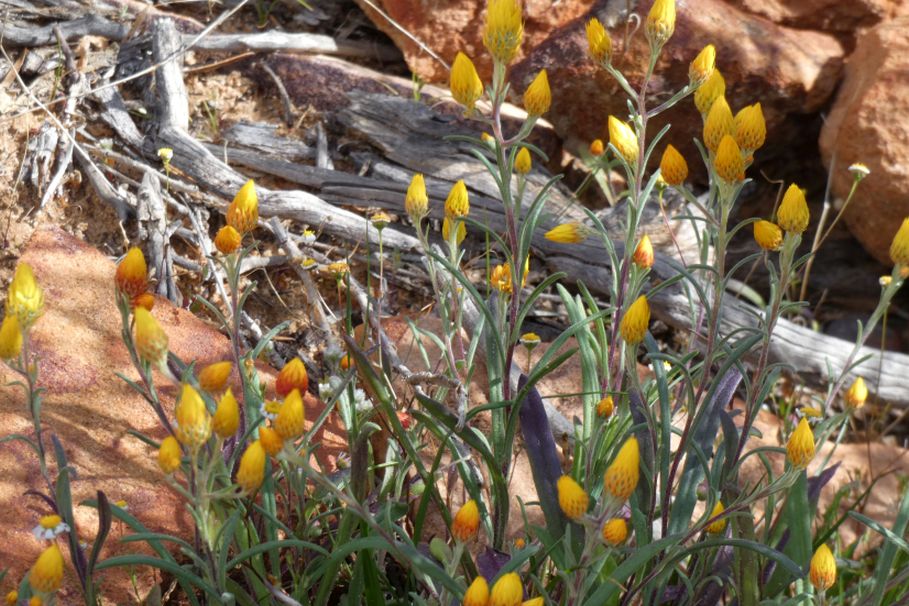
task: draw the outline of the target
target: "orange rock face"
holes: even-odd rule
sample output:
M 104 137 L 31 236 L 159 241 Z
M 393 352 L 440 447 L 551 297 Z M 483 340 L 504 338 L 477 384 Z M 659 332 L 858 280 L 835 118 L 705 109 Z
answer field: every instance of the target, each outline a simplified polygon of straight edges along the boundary
M 860 162 L 867 165 L 871 173 L 861 184 L 845 215 L 846 224 L 867 251 L 884 264 L 890 264 L 889 246 L 904 217 L 909 216 L 909 165 L 906 160 L 909 155 L 909 42 L 905 34 L 909 26 L 909 16 L 882 23 L 861 37 L 846 69 L 846 77 L 821 133 L 820 145 L 823 158 L 828 167 L 835 156 L 833 195 L 843 199 L 847 196 L 854 176 L 845 169 L 853 163 Z
M 737 5 L 745 10 L 765 17 L 777 23 L 799 28 L 836 32 L 852 32 L 857 28 L 872 26 L 883 20 L 909 13 L 909 3 L 904 0 L 855 0 L 847 2 L 839 0 L 728 0 L 730 4 Z
M 180 497 L 168 488 L 156 463 L 156 452 L 126 432 L 133 430 L 161 441 L 167 434 L 149 405 L 114 373 L 137 377 L 120 337 L 120 317 L 114 304 L 114 264 L 105 255 L 58 229 L 36 231 L 22 259 L 33 267 L 37 280 L 45 290 L 45 312 L 33 328 L 32 343 L 40 358 L 40 384 L 45 390 L 42 417 L 46 448 L 51 449 L 50 434 L 57 435 L 76 474 L 72 486 L 76 522 L 81 538 L 92 540 L 98 530 L 95 509 L 77 504 L 93 497 L 102 489 L 111 501 L 125 500 L 131 513 L 151 530 L 191 538 L 193 526 Z M 22 495 L 29 489 L 43 490 L 37 456 L 19 440 L 0 444 L 0 554 L 0 569 L 10 568 L 0 591 L 2 595 L 19 582 L 43 548 L 31 533 L 41 516 L 50 513 L 47 505 L 37 498 Z M 170 349 L 184 360 L 196 360 L 202 365 L 231 358 L 229 343 L 215 328 L 182 309 L 176 309 L 160 298 L 152 312 L 169 336 Z M 16 432 L 33 438 L 34 433 L 21 388 L 7 384 L 16 377 L 0 363 L 0 438 Z M 113 570 L 102 574 L 105 603 L 134 603 L 128 570 Z M 142 544 L 120 544 L 117 539 L 127 530 L 115 521 L 102 558 L 138 551 Z M 77 581 L 65 549 L 67 575 L 59 595 L 61 604 L 81 604 Z M 176 388 L 161 377 L 158 386 L 168 412 L 172 413 Z M 147 569 L 136 569 L 139 591 L 146 591 L 161 578 Z M 330 450 L 344 444 L 336 426 L 319 439 Z M 308 419 L 315 419 L 322 407 L 316 398 L 310 396 L 306 402 Z M 335 458 L 327 454 L 322 462 L 330 464 Z M 273 381 L 273 374 L 263 373 L 264 380 Z

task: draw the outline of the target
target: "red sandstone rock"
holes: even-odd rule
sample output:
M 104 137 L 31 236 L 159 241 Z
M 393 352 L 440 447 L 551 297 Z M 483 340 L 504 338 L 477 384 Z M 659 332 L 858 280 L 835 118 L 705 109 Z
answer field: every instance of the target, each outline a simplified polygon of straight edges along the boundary
M 832 194 L 840 198 L 847 196 L 854 176 L 845 169 L 853 163 L 862 162 L 870 168 L 871 174 L 861 184 L 844 217 L 849 229 L 875 258 L 890 265 L 889 246 L 903 218 L 909 215 L 909 83 L 907 76 L 909 72 L 909 17 L 901 17 L 881 24 L 861 36 L 846 68 L 846 77 L 821 133 L 820 145 L 823 158 L 828 167 L 835 156 Z
M 834 32 L 852 33 L 858 28 L 873 26 L 880 22 L 897 16 L 909 14 L 909 2 L 903 0 L 726 0 L 731 4 L 735 5 L 746 11 L 763 16 L 776 23 L 802 29 L 811 29 Z

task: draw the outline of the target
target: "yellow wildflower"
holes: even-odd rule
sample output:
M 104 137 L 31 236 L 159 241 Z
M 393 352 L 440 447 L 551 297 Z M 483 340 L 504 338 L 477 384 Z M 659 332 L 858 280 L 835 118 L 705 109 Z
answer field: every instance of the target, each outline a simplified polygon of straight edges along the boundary
M 589 497 L 587 493 L 574 479 L 567 475 L 562 475 L 557 482 L 558 501 L 561 509 L 568 518 L 575 521 L 581 518 L 587 511 L 589 504 Z
M 717 153 L 721 142 L 725 136 L 735 134 L 735 128 L 734 118 L 730 108 L 724 96 L 720 96 L 713 103 L 706 118 L 703 130 L 703 140 L 706 147 L 712 152 Z
M 664 45 L 673 34 L 676 20 L 676 13 L 675 0 L 656 0 L 652 6 L 648 15 L 645 25 L 645 36 L 650 43 L 652 48 L 658 48 Z
M 280 434 L 272 428 L 264 426 L 259 427 L 259 441 L 267 454 L 273 457 L 277 455 L 283 448 L 284 442 Z
M 8 314 L 4 319 L 0 328 L 0 359 L 11 360 L 19 357 L 23 343 L 23 338 L 18 319 L 16 315 L 12 314 Z
M 446 242 L 449 241 L 451 226 L 453 220 L 457 225 L 456 230 L 456 241 L 457 245 L 460 245 L 466 237 L 466 226 L 462 220 L 456 220 L 447 217 L 443 218 L 442 231 L 443 238 Z
M 795 430 L 791 435 L 787 444 L 787 457 L 789 461 L 794 467 L 801 468 L 806 468 L 815 455 L 815 443 L 813 433 L 807 419 L 803 417 Z
M 743 108 L 735 115 L 734 122 L 734 129 L 736 142 L 743 151 L 749 153 L 762 147 L 766 138 L 766 125 L 760 102 L 754 104 Z
M 725 81 L 719 69 L 715 68 L 711 74 L 704 83 L 699 86 L 694 95 L 695 104 L 701 115 L 707 117 L 715 101 L 725 95 Z
M 487 606 L 489 598 L 489 588 L 486 579 L 482 576 L 477 576 L 470 585 L 465 593 L 464 598 L 462 602 L 462 606 Z
M 295 389 L 288 394 L 280 408 L 277 417 L 274 422 L 274 427 L 278 434 L 285 440 L 294 440 L 302 434 L 305 428 L 305 412 L 302 397 L 299 390 Z
M 518 152 L 515 158 L 514 167 L 516 172 L 523 175 L 529 173 L 532 167 L 532 163 L 531 156 L 528 149 L 526 147 L 522 147 Z
M 64 562 L 62 554 L 56 542 L 53 543 L 42 552 L 32 567 L 29 574 L 29 583 L 32 588 L 39 592 L 48 594 L 57 591 L 60 587 L 62 581 L 63 575 Z
M 415 173 L 408 187 L 405 199 L 405 210 L 415 224 L 417 223 L 428 214 L 428 198 L 423 174 Z
M 825 544 L 821 544 L 816 551 L 810 561 L 809 576 L 811 584 L 819 591 L 824 591 L 830 588 L 834 584 L 837 572 L 835 559 L 829 547 Z
M 223 361 L 208 365 L 199 372 L 198 379 L 199 384 L 202 389 L 210 393 L 214 393 L 223 389 L 232 371 L 232 363 L 229 361 Z
M 177 439 L 173 436 L 168 436 L 162 441 L 158 451 L 157 460 L 160 469 L 166 474 L 170 474 L 176 471 L 180 467 L 182 454 L 181 448 Z
M 533 332 L 527 332 L 520 336 L 519 342 L 529 349 L 533 349 L 535 347 L 540 344 L 541 340 L 540 336 Z
M 615 408 L 613 396 L 608 395 L 600 400 L 597 406 L 597 415 L 603 418 L 607 419 L 612 416 Z
M 602 139 L 597 138 L 592 141 L 589 146 L 589 152 L 594 156 L 600 156 L 604 153 L 605 149 Z
M 44 298 L 43 290 L 35 279 L 31 266 L 21 261 L 17 266 L 13 279 L 9 287 L 6 305 L 6 314 L 16 314 L 19 324 L 26 331 L 43 312 Z
M 184 384 L 182 390 L 179 402 L 176 407 L 175 414 L 177 425 L 175 432 L 177 439 L 191 450 L 196 450 L 206 442 L 211 434 L 212 419 L 199 393 L 190 384 Z
M 217 233 L 214 239 L 214 244 L 217 250 L 223 254 L 230 254 L 234 252 L 240 247 L 242 240 L 242 236 L 232 225 L 224 225 Z
M 604 542 L 610 545 L 615 546 L 623 544 L 626 540 L 628 535 L 628 526 L 626 521 L 622 518 L 612 518 L 605 522 L 602 529 L 602 535 Z
M 640 459 L 639 446 L 636 437 L 632 435 L 625 442 L 620 449 L 614 461 L 607 469 L 604 476 L 604 486 L 606 493 L 616 500 L 621 501 L 627 500 L 635 490 L 639 480 L 639 471 Z
M 239 427 L 239 408 L 238 403 L 230 388 L 228 388 L 219 400 L 215 413 L 212 420 L 212 428 L 215 433 L 223 439 L 227 439 L 236 433 Z
M 238 233 L 243 234 L 254 229 L 257 225 L 258 219 L 258 199 L 254 182 L 251 178 L 242 186 L 229 206 L 227 212 L 227 223 L 235 229 Z
M 568 244 L 576 244 L 584 241 L 590 235 L 591 230 L 583 224 L 575 222 L 570 222 L 556 226 L 545 233 L 544 237 L 548 240 L 559 243 Z
M 298 357 L 293 357 L 281 370 L 278 374 L 275 385 L 276 393 L 282 397 L 288 396 L 295 388 L 302 394 L 306 392 L 308 387 L 308 375 L 303 361 Z
M 467 188 L 463 180 L 458 180 L 452 187 L 446 200 L 444 208 L 446 217 L 450 219 L 464 217 L 469 214 L 469 197 Z
M 480 521 L 480 515 L 478 505 L 475 500 L 470 499 L 460 507 L 452 521 L 451 532 L 453 537 L 458 541 L 465 542 L 475 536 L 478 530 Z
M 549 110 L 551 103 L 551 93 L 546 70 L 542 69 L 537 75 L 525 91 L 523 97 L 524 108 L 530 116 L 540 116 Z
M 379 211 L 371 215 L 370 221 L 375 228 L 380 231 L 386 227 L 391 222 L 391 218 L 388 214 L 383 211 Z
M 462 52 L 458 52 L 452 66 L 450 76 L 450 90 L 454 99 L 466 108 L 468 112 L 473 111 L 476 101 L 483 95 L 483 85 L 474 65 L 470 58 Z
M 589 20 L 586 25 L 586 33 L 588 44 L 590 54 L 594 61 L 603 66 L 609 65 L 611 61 L 612 49 L 612 41 L 603 24 L 595 17 Z
M 5 603 L 9 606 L 15 606 L 18 600 L 18 591 L 12 590 L 6 594 L 5 599 Z
M 46 515 L 40 518 L 39 524 L 31 531 L 37 540 L 53 540 L 62 533 L 71 531 L 69 525 L 62 520 L 61 516 L 53 514 L 51 515 Z
M 137 307 L 134 312 L 135 324 L 135 336 L 134 340 L 137 353 L 141 359 L 153 366 L 161 366 L 166 362 L 168 349 L 168 337 L 151 313 L 143 307 Z
M 783 230 L 789 233 L 800 234 L 806 230 L 808 226 L 810 218 L 809 211 L 804 191 L 793 183 L 789 187 L 785 193 L 777 214 L 777 223 Z
M 711 534 L 721 534 L 725 530 L 727 523 L 727 519 L 724 517 L 713 522 L 706 527 L 706 531 Z M 721 501 L 718 500 L 713 509 L 709 518 L 713 518 L 723 513 L 725 509 Z
M 635 265 L 642 269 L 647 269 L 653 266 L 654 260 L 654 250 L 649 235 L 644 234 L 637 245 L 633 254 L 632 260 Z
M 909 266 L 909 216 L 903 220 L 903 221 L 892 241 L 889 251 L 891 258 L 896 265 Z
M 523 599 L 523 589 L 520 577 L 517 573 L 511 572 L 503 575 L 496 581 L 491 590 L 488 606 L 520 606 Z
M 691 86 L 699 86 L 705 83 L 713 73 L 715 69 L 716 50 L 713 44 L 707 44 L 699 53 L 691 63 L 689 67 L 689 78 Z
M 688 176 L 688 166 L 686 160 L 674 146 L 669 144 L 664 151 L 660 164 L 660 172 L 663 179 L 667 184 L 675 186 L 681 185 Z
M 643 340 L 646 334 L 648 328 L 650 316 L 650 310 L 646 295 L 641 295 L 628 307 L 620 323 L 620 333 L 624 341 L 631 345 L 635 345 Z
M 769 251 L 774 251 L 779 249 L 782 244 L 783 237 L 781 229 L 775 224 L 769 221 L 764 220 L 760 220 L 754 223 L 754 239 L 762 249 Z
M 864 378 L 858 375 L 845 394 L 845 401 L 850 408 L 857 409 L 863 407 L 868 397 L 868 391 Z
M 147 268 L 146 261 L 142 252 L 138 247 L 132 247 L 117 266 L 115 277 L 115 282 L 119 291 L 124 293 L 131 299 L 145 293 L 148 287 Z
M 250 493 L 258 489 L 263 482 L 264 478 L 266 462 L 266 456 L 265 451 L 260 441 L 256 440 L 250 444 L 244 452 L 241 458 L 236 478 L 237 483 L 245 493 Z
M 742 158 L 740 150 L 733 137 L 727 134 L 723 136 L 714 159 L 714 168 L 719 178 L 729 183 L 734 183 L 744 179 L 744 162 Z
M 515 56 L 523 38 L 523 25 L 521 13 L 521 6 L 517 0 L 490 0 L 488 4 L 486 23 L 483 40 L 486 47 L 496 62 L 505 65 L 509 64 Z
M 633 129 L 627 124 L 611 115 L 608 118 L 608 128 L 610 143 L 614 146 L 629 165 L 633 165 L 637 161 L 639 150 L 639 145 L 637 137 Z

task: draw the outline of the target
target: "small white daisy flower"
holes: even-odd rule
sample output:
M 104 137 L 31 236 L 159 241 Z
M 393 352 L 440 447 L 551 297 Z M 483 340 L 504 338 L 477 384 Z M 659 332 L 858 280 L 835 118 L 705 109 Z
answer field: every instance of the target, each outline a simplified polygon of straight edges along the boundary
M 261 415 L 271 421 L 273 421 L 277 418 L 281 403 L 276 401 L 265 401 L 260 407 L 260 411 Z
M 48 515 L 41 518 L 38 525 L 32 531 L 36 539 L 41 540 L 52 540 L 64 532 L 69 532 L 70 528 L 62 519 L 59 515 Z

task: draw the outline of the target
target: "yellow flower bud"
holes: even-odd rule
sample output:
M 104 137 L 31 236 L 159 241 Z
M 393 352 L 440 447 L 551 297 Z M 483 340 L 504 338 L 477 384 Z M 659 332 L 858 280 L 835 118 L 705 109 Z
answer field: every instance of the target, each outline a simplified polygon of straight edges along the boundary
M 858 376 L 853 382 L 845 394 L 845 401 L 850 408 L 857 409 L 863 407 L 868 397 L 868 390 L 863 377 Z
M 17 316 L 9 313 L 4 319 L 0 328 L 0 359 L 7 360 L 17 359 L 22 349 L 23 339 Z
M 639 473 L 640 457 L 638 441 L 635 436 L 631 436 L 624 443 L 612 464 L 607 469 L 604 476 L 604 488 L 607 494 L 617 501 L 626 501 L 634 491 L 639 481 Z
M 727 134 L 723 136 L 715 155 L 714 162 L 714 168 L 719 178 L 729 183 L 734 183 L 744 179 L 744 162 L 742 158 L 740 150 L 733 137 Z
M 650 239 L 648 235 L 644 234 L 635 249 L 632 259 L 633 263 L 638 267 L 642 269 L 648 269 L 653 266 L 654 260 L 654 250 Z
M 456 242 L 459 246 L 466 237 L 466 227 L 463 221 L 458 220 L 456 221 L 457 227 Z M 447 242 L 449 240 L 451 227 L 453 219 L 446 217 L 443 219 L 442 230 L 443 239 Z
M 491 590 L 488 606 L 520 606 L 523 599 L 523 589 L 520 577 L 517 573 L 511 572 L 503 575 L 496 581 Z
M 241 234 L 251 231 L 257 226 L 258 218 L 258 200 L 254 182 L 251 178 L 242 186 L 229 206 L 227 212 L 227 223 Z
M 749 153 L 763 146 L 766 138 L 766 126 L 760 102 L 754 104 L 743 108 L 735 115 L 734 122 L 735 138 L 737 143 L 742 150 Z
M 578 520 L 586 513 L 589 505 L 589 497 L 586 491 L 572 478 L 566 475 L 562 475 L 557 482 L 558 501 L 561 509 L 566 516 L 572 520 Z
M 283 448 L 284 442 L 282 438 L 278 432 L 272 428 L 264 426 L 259 427 L 259 441 L 267 454 L 273 457 L 277 455 Z
M 594 156 L 600 156 L 604 153 L 605 149 L 604 142 L 600 139 L 594 139 L 589 146 L 589 152 Z
M 452 187 L 446 200 L 444 208 L 446 217 L 451 219 L 468 216 L 470 207 L 468 191 L 463 180 L 458 180 Z
M 263 482 L 265 473 L 266 459 L 266 453 L 260 441 L 256 440 L 250 444 L 244 452 L 241 458 L 236 478 L 237 483 L 245 493 L 250 493 L 258 489 Z
M 516 172 L 523 175 L 529 173 L 532 167 L 532 163 L 531 156 L 528 149 L 526 147 L 522 147 L 518 152 L 515 158 L 514 167 Z
M 408 187 L 405 199 L 405 210 L 413 222 L 417 223 L 428 214 L 428 198 L 423 174 L 415 173 Z
M 484 44 L 496 62 L 505 65 L 509 64 L 515 56 L 523 38 L 523 25 L 521 13 L 521 6 L 517 0 L 489 0 L 487 11 L 486 25 L 483 38 Z
M 32 588 L 39 592 L 48 594 L 57 591 L 62 583 L 64 563 L 63 556 L 56 542 L 45 549 L 31 568 L 29 575 L 29 583 Z
M 468 112 L 473 111 L 476 101 L 483 95 L 483 84 L 470 57 L 459 51 L 452 65 L 450 76 L 450 91 L 455 100 L 466 108 Z
M 711 534 L 721 534 L 725 530 L 727 523 L 727 519 L 724 517 L 713 522 L 706 527 L 706 531 Z M 725 509 L 721 501 L 718 500 L 713 509 L 709 518 L 713 518 L 719 515 L 725 511 Z
M 524 108 L 530 116 L 540 116 L 549 110 L 551 103 L 551 93 L 546 70 L 542 69 L 537 75 L 525 91 L 523 98 Z
M 689 78 L 692 86 L 699 86 L 705 83 L 713 73 L 715 69 L 715 65 L 716 51 L 714 45 L 708 43 L 699 53 L 691 63 L 689 67 Z
M 229 361 L 223 361 L 208 365 L 199 372 L 198 377 L 198 381 L 201 388 L 210 393 L 214 393 L 223 389 L 232 371 L 232 363 Z
M 211 434 L 212 426 L 211 417 L 200 394 L 189 384 L 184 384 L 182 390 L 179 402 L 175 410 L 175 415 L 177 422 L 175 433 L 178 440 L 192 451 L 196 450 L 206 443 Z
M 713 103 L 706 118 L 703 130 L 703 140 L 706 147 L 712 152 L 717 153 L 720 143 L 725 136 L 730 135 L 734 135 L 735 131 L 734 120 L 731 110 L 724 96 L 720 96 Z
M 660 164 L 660 171 L 664 181 L 670 185 L 677 186 L 682 184 L 688 176 L 688 166 L 686 160 L 675 147 L 669 144 L 664 151 Z
M 170 474 L 176 471 L 180 467 L 182 454 L 181 448 L 177 439 L 173 436 L 168 436 L 162 441 L 158 451 L 157 460 L 160 469 L 166 474 Z
M 43 606 L 43 599 L 39 596 L 32 596 L 29 600 L 29 606 Z
M 44 298 L 43 290 L 36 281 L 31 266 L 21 261 L 17 266 L 13 279 L 9 287 L 6 305 L 6 314 L 16 314 L 19 324 L 26 331 L 43 312 Z
M 166 362 L 168 349 L 168 337 L 150 312 L 143 307 L 137 307 L 134 312 L 135 326 L 135 335 L 134 340 L 137 353 L 140 359 L 154 366 L 161 366 Z
M 275 388 L 278 395 L 285 397 L 295 389 L 299 390 L 301 394 L 306 392 L 308 388 L 308 375 L 304 363 L 299 357 L 295 357 L 286 364 L 278 374 L 275 385 Z
M 645 36 L 650 43 L 652 48 L 658 48 L 664 45 L 673 34 L 676 20 L 676 13 L 675 0 L 656 0 L 652 6 L 648 15 L 645 25 Z
M 612 518 L 605 522 L 602 529 L 602 535 L 604 542 L 612 546 L 622 545 L 626 540 L 628 535 L 628 526 L 626 521 L 622 518 Z
M 18 591 L 12 590 L 6 594 L 5 599 L 5 603 L 9 606 L 15 606 L 18 600 Z
M 629 125 L 613 116 L 611 114 L 608 118 L 608 128 L 610 143 L 614 146 L 629 165 L 633 165 L 637 161 L 639 150 L 639 145 L 637 137 L 634 131 Z
M 613 396 L 608 395 L 600 400 L 597 406 L 597 415 L 605 419 L 611 418 L 615 408 Z
M 815 443 L 813 433 L 807 419 L 803 417 L 800 421 L 796 429 L 791 435 L 787 444 L 787 457 L 789 461 L 794 467 L 801 468 L 806 468 L 815 455 Z
M 719 69 L 715 68 L 711 74 L 704 83 L 699 86 L 694 95 L 695 105 L 702 116 L 708 115 L 715 101 L 719 98 L 724 97 L 726 88 L 724 79 Z
M 242 240 L 242 235 L 232 225 L 224 225 L 217 233 L 214 239 L 214 244 L 217 250 L 223 254 L 230 254 L 234 252 L 241 246 Z
M 286 397 L 283 403 L 279 409 L 278 414 L 274 422 L 274 428 L 283 440 L 294 440 L 300 436 L 305 429 L 305 412 L 302 397 L 299 390 L 293 389 Z
M 809 224 L 810 216 L 804 191 L 793 183 L 789 187 L 785 193 L 777 213 L 777 223 L 784 231 L 796 234 L 800 234 L 806 230 Z
M 134 311 L 136 307 L 141 307 L 149 311 L 153 309 L 155 302 L 155 296 L 149 292 L 145 292 L 133 298 L 131 302 L 131 307 Z
M 810 561 L 809 576 L 811 584 L 819 591 L 824 591 L 832 586 L 836 579 L 837 572 L 835 559 L 829 547 L 825 544 L 821 544 L 816 551 Z
M 590 235 L 591 230 L 583 224 L 575 222 L 560 224 L 543 234 L 546 239 L 554 242 L 566 244 L 576 244 L 584 241 Z
M 909 266 L 909 216 L 903 220 L 903 221 L 892 242 L 889 251 L 891 258 L 896 265 Z
M 487 582 L 483 576 L 477 576 L 470 585 L 465 593 L 464 598 L 462 602 L 462 606 L 487 606 L 489 598 L 489 588 Z
M 115 281 L 117 288 L 131 299 L 145 293 L 148 287 L 147 266 L 143 253 L 138 247 L 132 247 L 116 267 Z
M 476 501 L 472 499 L 464 503 L 457 512 L 452 522 L 451 532 L 453 537 L 458 541 L 465 542 L 475 536 L 478 530 L 480 521 L 480 517 L 478 505 Z
M 545 606 L 545 601 L 543 597 L 538 597 L 522 602 L 521 606 Z
M 612 49 L 612 41 L 608 33 L 602 23 L 594 17 L 589 20 L 586 25 L 586 33 L 588 44 L 590 54 L 594 61 L 603 66 L 609 65 L 611 61 Z
M 620 333 L 624 341 L 631 345 L 635 345 L 643 340 L 646 334 L 648 328 L 650 317 L 650 310 L 646 295 L 641 295 L 628 307 L 620 322 Z
M 239 427 L 239 406 L 237 401 L 230 388 L 228 388 L 219 400 L 215 413 L 212 420 L 212 429 L 221 439 L 226 439 L 233 436 L 237 431 Z
M 492 270 L 489 281 L 491 286 L 492 286 L 500 292 L 508 294 L 512 292 L 513 288 L 509 264 L 508 263 L 496 265 Z
M 775 224 L 769 221 L 764 220 L 760 220 L 754 223 L 754 239 L 762 249 L 769 251 L 774 251 L 779 249 L 782 244 L 783 237 L 781 229 Z

